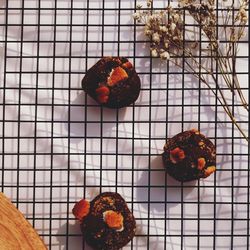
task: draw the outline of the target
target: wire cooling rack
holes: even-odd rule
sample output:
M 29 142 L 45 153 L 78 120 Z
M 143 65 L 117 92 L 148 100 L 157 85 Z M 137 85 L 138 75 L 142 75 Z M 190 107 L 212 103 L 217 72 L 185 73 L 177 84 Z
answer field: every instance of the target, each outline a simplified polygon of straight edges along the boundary
M 101 191 L 118 191 L 127 201 L 137 220 L 136 238 L 123 249 L 175 249 L 249 249 L 249 188 L 250 184 L 249 163 L 249 149 L 247 144 L 225 115 L 222 108 L 211 93 L 200 83 L 194 80 L 183 70 L 177 70 L 157 60 L 150 59 L 140 27 L 136 27 L 131 17 L 137 3 L 132 0 L 57 0 L 53 1 L 43 0 L 1 1 L 0 0 L 0 42 L 1 76 L 0 97 L 1 169 L 0 173 L 1 189 L 16 205 L 22 211 L 44 240 L 49 249 L 87 249 L 82 240 L 80 230 L 71 213 L 75 201 L 83 197 L 91 199 Z M 104 55 L 123 56 L 128 57 L 134 64 L 142 81 L 142 90 L 138 101 L 128 108 L 115 111 L 101 108 L 83 93 L 80 82 L 87 69 Z M 205 180 L 182 184 L 178 183 L 165 174 L 160 157 L 165 140 L 179 132 L 194 127 L 199 129 L 214 141 L 217 147 L 217 172 Z M 245 96 L 249 98 L 248 64 L 249 60 L 249 34 L 247 28 L 247 37 L 242 41 L 238 62 L 240 78 Z M 240 116 L 241 124 L 247 132 L 249 129 L 249 115 L 241 115 L 241 108 L 233 104 L 232 109 Z M 155 1 L 159 7 L 167 6 L 167 1 Z

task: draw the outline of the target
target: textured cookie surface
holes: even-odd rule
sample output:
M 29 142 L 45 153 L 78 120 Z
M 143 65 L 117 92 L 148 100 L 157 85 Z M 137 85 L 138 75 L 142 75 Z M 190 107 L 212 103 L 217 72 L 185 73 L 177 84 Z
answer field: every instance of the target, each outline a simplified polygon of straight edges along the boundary
M 188 181 L 195 180 L 201 178 L 205 178 L 212 174 L 216 169 L 216 152 L 214 144 L 197 130 L 190 130 L 178 134 L 172 138 L 168 140 L 164 147 L 164 152 L 162 156 L 163 162 L 167 172 L 174 178 L 179 181 Z
M 81 222 L 81 228 L 83 236 L 87 243 L 95 249 L 100 250 L 118 250 L 124 246 L 134 237 L 136 225 L 135 220 L 133 215 L 128 208 L 126 203 L 122 197 L 117 193 L 107 192 L 99 195 L 93 200 L 90 203 L 90 208 L 87 216 L 84 217 Z
M 128 106 L 136 101 L 138 97 L 140 92 L 141 84 L 140 79 L 133 66 L 126 58 L 122 57 L 105 57 L 100 60 L 92 67 L 88 70 L 85 76 L 82 81 L 82 86 L 85 92 L 100 104 L 107 107 L 112 108 L 120 108 Z

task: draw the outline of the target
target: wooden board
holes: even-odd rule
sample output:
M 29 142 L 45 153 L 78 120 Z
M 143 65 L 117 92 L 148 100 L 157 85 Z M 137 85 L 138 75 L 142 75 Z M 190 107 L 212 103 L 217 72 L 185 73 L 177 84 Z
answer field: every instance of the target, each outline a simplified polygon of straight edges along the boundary
M 4 194 L 0 192 L 0 249 L 3 250 L 45 250 L 47 249 L 43 242 L 37 233 L 23 215 L 10 201 Z

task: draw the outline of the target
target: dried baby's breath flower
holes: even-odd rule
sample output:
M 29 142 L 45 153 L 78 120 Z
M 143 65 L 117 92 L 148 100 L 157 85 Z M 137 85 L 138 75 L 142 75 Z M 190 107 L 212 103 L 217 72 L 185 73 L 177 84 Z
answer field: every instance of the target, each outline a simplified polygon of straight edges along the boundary
M 236 72 L 236 60 L 238 49 L 239 40 L 245 35 L 245 28 L 248 21 L 247 10 L 249 4 L 248 0 L 235 0 L 235 2 L 239 1 L 238 11 L 232 6 L 221 11 L 221 17 L 223 21 L 223 25 L 218 26 L 218 19 L 215 9 L 215 0 L 179 0 L 179 8 L 174 8 L 170 5 L 163 10 L 159 11 L 152 10 L 153 0 L 147 0 L 148 10 L 141 10 L 142 6 L 139 7 L 134 15 L 134 20 L 141 22 L 145 25 L 144 35 L 151 41 L 150 51 L 152 57 L 158 57 L 164 60 L 168 60 L 177 66 L 182 68 L 191 73 L 208 87 L 213 93 L 222 107 L 233 123 L 239 130 L 245 139 L 248 140 L 248 138 L 237 122 L 224 95 L 225 84 L 232 93 L 237 92 L 243 107 L 247 110 L 249 110 L 248 104 L 243 96 Z M 211 66 L 208 67 L 202 64 L 196 56 L 197 48 L 206 56 L 211 58 Z M 204 48 L 202 41 L 197 41 L 194 34 L 192 40 L 187 40 L 182 37 L 184 33 L 190 33 L 195 34 L 200 33 L 202 38 L 209 44 Z M 188 14 L 196 24 L 191 32 L 188 27 L 184 25 L 183 16 Z M 215 61 L 223 79 L 223 83 L 218 83 L 216 73 L 213 68 Z M 224 35 L 223 39 L 226 43 L 221 44 L 217 34 Z M 214 81 L 217 91 L 210 85 L 210 80 Z M 184 64 L 176 59 L 182 57 Z M 196 72 L 202 72 L 205 74 Z
M 165 51 L 160 54 L 160 58 L 163 60 L 169 60 L 170 58 L 170 54 L 166 51 Z
M 151 7 L 152 5 L 153 0 L 147 0 L 147 7 Z
M 153 33 L 152 37 L 152 41 L 158 44 L 160 41 L 160 35 L 156 32 L 157 33 Z
M 166 26 L 160 26 L 160 32 L 165 33 L 169 32 L 168 31 L 168 30 Z
M 149 37 L 149 36 L 153 35 L 153 31 L 147 26 L 146 25 L 144 34 Z
M 164 46 L 167 50 L 169 47 L 169 43 L 168 42 L 164 42 Z
M 239 23 L 245 24 L 248 20 L 246 9 L 246 6 L 241 6 L 236 16 L 235 21 L 239 21 Z
M 173 17 L 174 22 L 178 22 L 180 16 L 178 14 L 174 14 Z
M 138 21 L 141 20 L 141 14 L 138 12 L 137 12 L 133 14 L 133 18 Z
M 138 10 L 142 8 L 143 6 L 141 3 L 137 3 L 136 8 Z
M 151 56 L 154 57 L 158 57 L 159 55 L 157 50 L 156 49 L 152 49 L 151 52 Z

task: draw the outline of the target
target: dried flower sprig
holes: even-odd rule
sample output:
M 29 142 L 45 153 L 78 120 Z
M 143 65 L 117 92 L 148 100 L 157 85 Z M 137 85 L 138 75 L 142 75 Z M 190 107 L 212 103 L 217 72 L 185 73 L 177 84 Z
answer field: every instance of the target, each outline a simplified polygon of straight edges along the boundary
M 181 1 L 180 6 L 187 10 L 194 20 L 199 24 L 205 35 L 209 41 L 209 45 L 211 50 L 214 54 L 214 59 L 217 61 L 219 69 L 227 85 L 233 93 L 235 88 L 236 88 L 243 106 L 248 111 L 248 105 L 242 93 L 237 76 L 235 68 L 236 59 L 238 50 L 238 45 L 240 40 L 244 35 L 244 31 L 246 26 L 247 20 L 246 7 L 247 9 L 248 0 L 244 0 L 240 2 L 239 11 L 235 10 L 234 6 L 227 8 L 221 12 L 221 17 L 224 22 L 222 26 L 225 34 L 226 45 L 230 45 L 228 49 L 226 46 L 224 54 L 217 38 L 218 37 L 216 28 L 217 24 L 216 16 L 213 2 L 207 2 L 196 3 L 192 1 L 188 0 L 189 1 Z M 233 12 L 235 12 L 235 17 L 232 16 Z M 230 26 L 229 21 L 233 22 Z
M 249 109 L 248 104 L 244 97 L 237 77 L 236 66 L 236 61 L 238 50 L 239 41 L 244 36 L 247 19 L 246 9 L 248 5 L 248 0 L 240 0 L 238 10 L 231 6 L 222 12 L 221 16 L 223 23 L 222 27 L 224 32 L 225 46 L 221 44 L 218 38 L 218 18 L 216 15 L 214 0 L 205 0 L 197 2 L 194 0 L 179 0 L 178 8 L 173 9 L 170 5 L 161 11 L 156 11 L 152 9 L 153 0 L 147 0 L 147 6 L 150 9 L 143 9 L 141 4 L 137 6 L 137 11 L 133 17 L 138 22 L 144 24 L 144 34 L 150 41 L 150 49 L 152 57 L 159 57 L 163 60 L 168 60 L 178 67 L 183 68 L 183 62 L 185 70 L 191 73 L 208 87 L 214 94 L 226 113 L 246 140 L 248 141 L 248 137 L 238 124 L 228 104 L 223 91 L 224 88 L 223 83 L 224 82 L 230 91 L 235 94 L 235 88 L 241 101 L 242 106 L 247 110 Z M 202 52 L 211 57 L 211 67 L 204 66 L 196 56 L 197 44 Z M 195 34 L 201 32 L 208 44 L 207 48 L 203 48 L 202 44 L 194 40 L 186 39 L 186 34 L 191 33 Z M 188 29 L 184 24 L 184 17 L 187 12 L 197 25 L 196 29 L 192 30 Z M 223 82 L 219 84 L 218 80 L 214 71 L 214 63 L 215 61 L 223 79 Z M 213 89 L 210 83 L 211 78 L 218 92 Z M 182 63 L 177 59 L 182 57 Z

